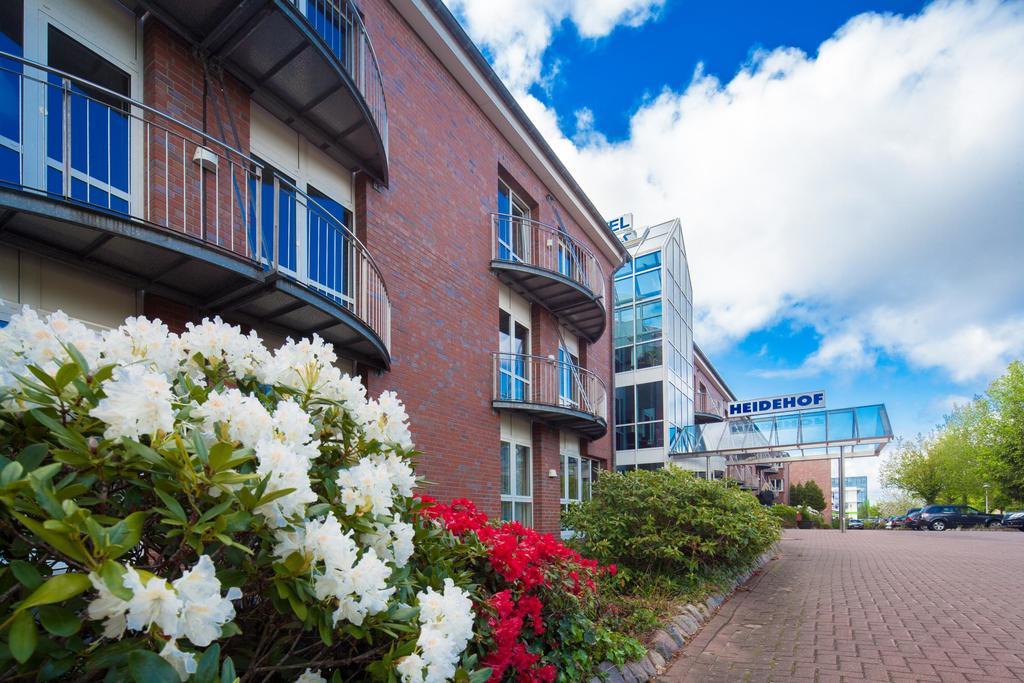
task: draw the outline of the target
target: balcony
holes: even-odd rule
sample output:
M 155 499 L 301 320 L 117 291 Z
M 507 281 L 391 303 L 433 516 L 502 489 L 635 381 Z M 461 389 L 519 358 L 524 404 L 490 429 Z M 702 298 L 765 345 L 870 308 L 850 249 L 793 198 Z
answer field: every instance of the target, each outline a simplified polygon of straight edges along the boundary
M 726 406 L 725 402 L 712 396 L 705 392 L 699 392 L 695 395 L 694 406 L 694 419 L 696 424 L 703 424 L 715 422 L 720 422 L 726 419 Z
M 604 436 L 607 431 L 607 390 L 601 379 L 590 371 L 571 364 L 546 357 L 496 352 L 493 357 L 493 408 L 516 411 L 556 428 L 571 429 L 592 440 Z
M 607 319 L 605 304 L 606 281 L 599 260 L 587 248 L 559 229 L 531 220 L 505 214 L 491 214 L 492 254 L 491 268 L 502 281 L 524 297 L 545 307 L 560 319 L 570 330 L 592 342 L 600 338 L 605 330 Z
M 336 346 L 340 354 L 381 369 L 389 367 L 390 303 L 385 283 L 370 254 L 338 216 L 337 206 L 328 198 L 310 196 L 238 150 L 152 108 L 83 79 L 0 52 L 0 242 L 122 281 L 129 285 L 197 307 L 200 311 L 293 337 L 318 333 Z M 43 117 L 26 114 L 43 110 Z
M 133 0 L 140 8 L 150 12 L 198 48 L 202 54 L 219 62 L 253 91 L 253 99 L 298 131 L 322 150 L 348 167 L 359 166 L 379 181 L 387 183 L 388 116 L 381 73 L 373 47 L 356 6 L 348 0 L 188 0 Z

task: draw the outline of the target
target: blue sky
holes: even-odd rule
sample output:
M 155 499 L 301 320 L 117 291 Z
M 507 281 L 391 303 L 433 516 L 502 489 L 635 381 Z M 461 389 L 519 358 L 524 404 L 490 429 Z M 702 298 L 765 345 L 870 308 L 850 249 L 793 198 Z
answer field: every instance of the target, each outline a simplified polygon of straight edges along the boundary
M 587 193 L 608 218 L 631 211 L 640 226 L 680 216 L 684 226 L 695 296 L 697 339 L 739 396 L 752 397 L 825 388 L 831 407 L 885 402 L 897 435 L 911 437 L 936 425 L 953 404 L 981 392 L 1011 359 L 1024 357 L 1024 49 L 1024 0 L 943 0 L 936 2 L 821 0 L 762 2 L 667 0 L 520 0 L 446 0 Z M 871 459 L 852 468 L 850 474 L 872 473 L 879 463 Z

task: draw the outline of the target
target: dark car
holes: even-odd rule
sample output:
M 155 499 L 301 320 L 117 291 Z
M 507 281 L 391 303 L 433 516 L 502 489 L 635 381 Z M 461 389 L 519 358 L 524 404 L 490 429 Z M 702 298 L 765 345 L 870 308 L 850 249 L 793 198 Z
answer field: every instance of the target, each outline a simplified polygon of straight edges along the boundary
M 939 531 L 954 527 L 969 527 L 980 526 L 989 527 L 1003 523 L 1001 515 L 982 513 L 975 509 L 968 506 L 935 504 L 924 507 L 915 522 L 917 528 L 924 528 Z
M 894 523 L 894 526 L 900 526 L 912 529 L 917 529 L 917 520 L 921 512 L 921 508 L 910 508 L 904 516 L 900 517 L 898 525 Z
M 1004 527 L 1020 529 L 1019 530 L 1024 532 L 1024 511 L 1011 511 L 1013 512 L 1008 512 L 1003 515 L 1002 524 Z
M 864 521 L 857 519 L 851 519 L 847 521 L 847 529 L 864 529 L 865 527 Z

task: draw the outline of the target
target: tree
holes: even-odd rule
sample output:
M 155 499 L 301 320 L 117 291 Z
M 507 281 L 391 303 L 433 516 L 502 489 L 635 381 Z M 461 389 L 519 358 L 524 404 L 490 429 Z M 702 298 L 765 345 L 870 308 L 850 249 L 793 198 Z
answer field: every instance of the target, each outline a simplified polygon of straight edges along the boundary
M 928 502 L 934 502 L 943 491 L 944 486 L 936 460 L 929 455 L 930 443 L 926 437 L 920 435 L 913 441 L 898 441 L 895 452 L 882 464 L 881 477 L 884 485 L 898 488 Z
M 1007 498 L 1017 501 L 1024 500 L 1024 362 L 1015 361 L 1009 365 L 1006 373 L 991 384 L 987 393 L 991 404 L 993 418 L 990 423 L 992 442 L 992 454 L 991 461 L 994 478 Z
M 801 505 L 813 508 L 819 511 L 823 511 L 826 506 L 824 495 L 819 485 L 812 480 L 791 485 L 790 490 L 790 504 L 795 507 Z
M 902 492 L 893 496 L 878 500 L 876 505 L 879 516 L 886 517 L 904 515 L 909 509 L 922 507 L 925 502 L 920 499 Z

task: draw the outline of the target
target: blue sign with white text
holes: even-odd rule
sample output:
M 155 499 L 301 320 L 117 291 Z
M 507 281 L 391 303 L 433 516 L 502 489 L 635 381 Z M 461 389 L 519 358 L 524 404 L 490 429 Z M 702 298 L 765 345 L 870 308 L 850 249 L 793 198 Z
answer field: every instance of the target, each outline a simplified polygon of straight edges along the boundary
M 728 403 L 728 418 L 735 418 L 801 410 L 825 408 L 825 391 L 820 391 L 809 392 L 744 401 L 736 401 Z

